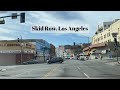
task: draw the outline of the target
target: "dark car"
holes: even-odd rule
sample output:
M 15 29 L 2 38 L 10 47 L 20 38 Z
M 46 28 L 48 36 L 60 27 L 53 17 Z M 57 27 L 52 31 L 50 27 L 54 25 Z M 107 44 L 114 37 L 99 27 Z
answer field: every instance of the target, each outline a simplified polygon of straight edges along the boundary
M 62 63 L 64 61 L 63 58 L 59 57 L 55 57 L 51 59 L 46 62 L 50 64 L 53 63 L 58 63 L 56 62 Z
M 29 64 L 37 64 L 41 62 L 38 60 L 33 59 L 28 61 L 23 62 L 24 65 Z

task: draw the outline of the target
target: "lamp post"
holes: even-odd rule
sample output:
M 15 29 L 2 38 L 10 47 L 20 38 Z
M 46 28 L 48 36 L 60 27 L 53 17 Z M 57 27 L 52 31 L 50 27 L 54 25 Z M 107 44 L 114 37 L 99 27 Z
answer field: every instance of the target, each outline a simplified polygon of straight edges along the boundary
M 21 38 L 20 41 L 19 41 L 19 37 L 18 39 L 18 43 L 19 42 L 20 42 L 21 52 L 21 56 L 19 57 L 21 57 L 21 61 L 20 61 L 22 65 L 23 57 L 23 46 L 22 48 L 23 45 L 22 40 L 22 36 L 20 35 Z
M 63 53 L 63 59 L 64 57 L 64 51 Z
M 115 50 L 116 54 L 117 62 L 120 64 L 118 60 L 118 46 L 117 37 L 118 33 L 114 32 L 116 33 L 112 33 L 113 39 L 114 37 L 114 42 Z

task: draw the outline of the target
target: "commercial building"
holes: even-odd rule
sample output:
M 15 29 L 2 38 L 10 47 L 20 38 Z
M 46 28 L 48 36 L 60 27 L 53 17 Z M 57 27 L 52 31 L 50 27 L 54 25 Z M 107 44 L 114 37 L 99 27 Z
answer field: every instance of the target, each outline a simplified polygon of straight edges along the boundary
M 0 43 L 0 65 L 9 65 L 20 64 L 22 59 L 22 62 L 29 59 L 34 58 L 35 48 L 35 46 L 34 45 L 30 43 L 24 42 L 21 44 L 21 42 L 17 42 L 17 40 L 1 40 Z
M 56 55 L 55 49 L 56 49 L 54 45 L 52 44 L 50 44 L 50 55 L 51 57 L 55 57 Z
M 72 45 L 60 45 L 57 49 L 57 55 L 64 58 L 74 59 L 78 54 L 82 53 L 82 50 L 81 45 L 74 45 L 76 46 Z
M 11 65 L 20 64 L 24 62 L 25 61 L 36 58 L 42 62 L 49 56 L 49 49 L 46 49 L 45 51 L 44 47 L 50 48 L 50 47 L 49 43 L 44 40 L 40 39 L 23 39 L 21 43 L 21 41 L 18 42 L 17 40 L 1 40 L 0 43 L 0 65 Z
M 88 47 L 83 49 L 83 51 L 87 54 L 91 53 L 90 54 L 95 56 L 101 54 L 105 57 L 109 57 L 113 56 L 113 57 L 115 56 L 114 47 L 114 36 L 113 38 L 112 33 L 118 33 L 117 38 L 118 43 L 120 43 L 120 21 L 119 19 L 115 19 L 114 21 L 107 22 L 103 22 L 103 26 L 99 27 L 98 28 L 95 34 L 92 38 L 92 45 Z

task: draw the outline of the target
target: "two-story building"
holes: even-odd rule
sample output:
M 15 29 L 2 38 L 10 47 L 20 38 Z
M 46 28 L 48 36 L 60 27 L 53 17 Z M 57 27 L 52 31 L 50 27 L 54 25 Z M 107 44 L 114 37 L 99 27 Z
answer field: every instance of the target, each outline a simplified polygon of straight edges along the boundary
M 46 58 L 50 56 L 49 53 L 50 44 L 46 41 L 42 39 L 23 39 L 21 43 L 21 41 L 18 42 L 17 40 L 1 40 L 0 43 L 0 65 L 12 65 L 19 64 L 23 63 L 23 62 L 31 59 L 35 59 L 35 58 L 41 61 L 41 62 L 45 62 Z M 43 49 L 46 48 L 48 49 Z

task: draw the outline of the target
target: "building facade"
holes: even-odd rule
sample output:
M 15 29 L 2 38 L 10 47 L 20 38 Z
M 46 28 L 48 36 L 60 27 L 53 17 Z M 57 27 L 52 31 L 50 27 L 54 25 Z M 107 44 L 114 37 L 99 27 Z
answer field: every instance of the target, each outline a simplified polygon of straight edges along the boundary
M 56 49 L 54 45 L 52 44 L 50 44 L 50 55 L 51 57 L 55 57 L 56 55 L 55 49 Z
M 98 56 L 98 54 L 101 54 L 105 57 L 109 57 L 113 56 L 114 57 L 116 56 L 114 50 L 115 50 L 114 47 L 114 36 L 113 38 L 112 33 L 118 33 L 117 38 L 118 43 L 120 43 L 120 21 L 119 19 L 115 19 L 115 20 L 110 22 L 104 23 L 103 22 L 103 26 L 99 27 L 98 28 L 98 29 L 95 34 L 92 38 L 92 45 L 88 47 L 83 49 L 84 52 L 87 53 L 91 53 L 89 54 L 96 56 L 94 55 Z M 120 52 L 120 51 L 118 47 L 118 52 Z
M 71 59 L 75 59 L 77 55 L 78 55 L 83 52 L 82 51 L 81 45 L 74 45 L 76 46 L 72 45 L 62 45 L 58 47 L 57 50 L 57 55 L 61 57 Z
M 22 42 L 17 42 L 17 40 L 1 40 L 0 43 L 0 65 L 11 65 L 20 64 L 20 63 L 25 61 L 26 60 L 30 60 L 28 59 L 34 58 L 35 48 L 36 47 L 32 44 L 27 42 L 20 43 Z
M 50 46 L 49 43 L 44 40 L 40 39 L 23 39 L 21 43 L 21 41 L 18 42 L 17 40 L 1 40 L 0 43 L 0 65 L 12 65 L 19 64 L 23 63 L 23 62 L 31 59 L 35 59 L 35 58 L 41 61 L 41 62 L 45 62 L 46 58 L 51 55 L 49 55 L 49 50 Z M 46 47 L 48 49 L 43 49 Z

